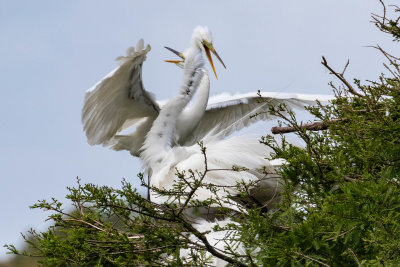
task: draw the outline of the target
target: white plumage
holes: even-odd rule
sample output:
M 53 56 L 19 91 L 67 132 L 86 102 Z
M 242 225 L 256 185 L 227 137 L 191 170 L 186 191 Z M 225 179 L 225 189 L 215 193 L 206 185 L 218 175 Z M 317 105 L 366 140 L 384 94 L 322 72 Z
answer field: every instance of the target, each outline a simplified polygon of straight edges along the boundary
M 151 49 L 148 44 L 144 49 L 144 43 L 141 39 L 135 48 L 129 48 L 126 56 L 117 58 L 120 62 L 120 66 L 114 70 L 93 87 L 86 92 L 82 116 L 82 121 L 88 140 L 88 144 L 110 146 L 115 150 L 129 150 L 133 156 L 139 156 L 145 137 L 166 101 L 155 101 L 152 95 L 144 88 L 142 80 L 142 66 L 147 54 Z M 172 145 L 192 145 L 204 138 L 208 134 L 218 132 L 229 127 L 229 131 L 225 131 L 224 137 L 235 131 L 239 130 L 261 120 L 274 118 L 268 114 L 269 106 L 284 103 L 290 108 L 298 108 L 303 109 L 305 105 L 314 104 L 316 99 L 326 100 L 327 96 L 299 94 L 292 94 L 261 92 L 263 102 L 256 93 L 231 95 L 226 93 L 215 96 L 209 99 L 210 83 L 207 72 L 199 86 L 195 102 L 181 113 L 175 131 Z M 211 32 L 205 26 L 195 29 L 192 39 L 192 44 L 199 40 L 212 44 Z M 121 132 L 133 126 L 134 132 L 121 136 Z M 251 118 L 250 115 L 258 112 L 262 115 Z
M 198 144 L 182 145 L 173 145 L 175 129 L 179 128 L 182 118 L 181 114 L 195 93 L 204 82 L 209 81 L 202 56 L 203 50 L 202 41 L 197 43 L 192 41 L 192 47 L 184 53 L 184 73 L 182 86 L 178 95 L 164 105 L 149 132 L 142 148 L 141 159 L 146 170 L 151 176 L 150 185 L 160 189 L 171 189 L 176 181 L 176 170 L 184 171 L 189 169 L 197 172 L 204 173 L 206 169 L 204 156 Z M 204 140 L 204 144 L 207 148 L 206 152 L 208 171 L 203 181 L 204 184 L 211 184 L 221 188 L 218 193 L 219 198 L 226 199 L 229 195 L 234 196 L 238 193 L 234 186 L 239 182 L 247 183 L 261 181 L 265 190 L 271 191 L 260 194 L 260 202 L 265 203 L 270 201 L 275 192 L 279 190 L 279 177 L 271 174 L 275 173 L 274 167 L 264 158 L 269 155 L 270 149 L 264 145 L 260 144 L 258 140 L 247 137 L 239 136 L 224 140 L 219 135 L 222 131 L 219 127 L 229 131 L 230 125 L 219 125 L 217 120 L 214 120 L 216 126 L 200 134 L 204 137 L 208 133 Z M 206 200 L 212 195 L 206 187 L 200 187 L 193 197 L 197 200 Z M 152 200 L 161 203 L 166 201 L 168 197 L 157 197 L 153 196 Z M 233 171 L 232 166 L 247 167 L 247 171 Z M 260 170 L 266 166 L 269 174 L 265 174 Z M 192 133 L 197 133 L 198 125 Z M 255 101 L 248 97 L 246 101 Z M 214 130 L 216 134 L 208 134 Z M 195 183 L 189 179 L 188 183 Z M 199 38 L 191 38 L 199 41 Z M 202 118 L 208 116 L 204 114 Z
M 140 40 L 135 48 L 128 48 L 126 57 L 119 57 L 120 66 L 109 74 L 101 81 L 86 92 L 83 110 L 82 111 L 82 122 L 90 145 L 101 144 L 108 145 L 113 138 L 117 133 L 138 122 L 147 117 L 152 122 L 158 115 L 160 108 L 149 93 L 143 87 L 141 76 L 142 63 L 146 59 L 146 55 L 151 49 L 149 45 L 144 49 L 144 41 Z
M 142 65 L 150 48 L 149 44 L 145 49 L 142 39 L 135 48 L 128 49 L 126 56 L 118 58 L 121 62 L 120 66 L 92 88 L 87 91 L 81 119 L 90 145 L 100 144 L 111 147 L 116 150 L 129 150 L 132 155 L 140 156 L 147 173 L 151 176 L 150 185 L 162 189 L 171 189 L 176 179 L 176 170 L 192 170 L 196 172 L 205 173 L 205 158 L 196 142 L 203 140 L 206 150 L 208 171 L 203 181 L 204 184 L 212 184 L 222 189 L 217 192 L 218 198 L 225 199 L 238 193 L 233 186 L 240 182 L 257 182 L 261 187 L 252 189 L 250 193 L 265 207 L 270 208 L 280 196 L 280 177 L 275 174 L 275 169 L 282 162 L 269 162 L 264 158 L 270 154 L 269 148 L 259 143 L 257 139 L 239 136 L 224 140 L 226 136 L 255 122 L 275 118 L 269 114 L 269 106 L 284 103 L 289 107 L 303 109 L 305 105 L 314 104 L 317 97 L 324 102 L 332 97 L 313 95 L 273 93 L 261 93 L 262 99 L 256 93 L 231 95 L 223 94 L 209 98 L 210 84 L 208 73 L 204 68 L 202 53 L 206 54 L 215 72 L 209 51 L 214 53 L 223 64 L 213 47 L 211 33 L 207 27 L 197 27 L 192 36 L 190 48 L 182 54 L 184 61 L 180 64 L 184 70 L 183 83 L 178 95 L 163 105 L 155 101 L 151 94 L 144 89 L 141 77 Z M 198 189 L 192 197 L 198 200 L 205 200 L 214 196 L 208 189 L 204 187 Z M 194 218 L 198 228 L 211 227 L 203 218 Z M 225 233 L 211 233 L 206 236 L 217 246 L 218 236 Z M 151 200 L 160 203 L 166 202 L 167 198 L 153 195 Z M 237 199 L 231 197 L 226 207 L 235 209 Z M 135 127 L 134 131 L 127 135 L 119 134 L 131 126 Z M 245 171 L 231 171 L 232 166 L 247 167 Z M 197 97 L 192 106 L 187 106 L 197 90 Z M 256 113 L 261 115 L 254 117 L 249 116 Z M 267 173 L 261 171 L 266 166 Z M 187 216 L 194 216 L 188 211 Z
M 204 69 L 204 63 L 202 59 L 201 43 L 191 47 L 185 54 L 184 74 L 182 86 L 177 96 L 164 105 L 149 132 L 142 148 L 141 157 L 147 172 L 151 175 L 150 185 L 159 189 L 172 189 L 177 180 L 176 170 L 185 171 L 190 170 L 200 175 L 205 173 L 207 163 L 207 171 L 202 182 L 204 184 L 211 184 L 220 189 L 214 194 L 205 186 L 199 187 L 190 199 L 203 201 L 212 198 L 217 198 L 223 200 L 223 206 L 232 209 L 236 209 L 238 204 L 227 197 L 237 195 L 238 191 L 234 186 L 239 182 L 247 183 L 261 181 L 264 191 L 254 192 L 259 201 L 268 207 L 273 204 L 273 198 L 278 199 L 280 188 L 280 177 L 275 175 L 274 167 L 264 158 L 268 154 L 269 148 L 259 143 L 257 139 L 249 139 L 248 137 L 238 136 L 225 140 L 221 140 L 210 137 L 205 140 L 207 160 L 198 145 L 182 146 L 172 146 L 173 134 L 182 117 L 179 116 L 191 99 L 193 95 L 204 80 L 208 78 L 207 73 Z M 232 245 L 231 242 L 222 240 L 231 233 L 227 231 L 213 231 L 214 224 L 228 224 L 229 220 L 210 222 L 204 219 L 209 219 L 207 214 L 192 213 L 190 209 L 185 212 L 188 220 L 192 221 L 195 228 L 202 232 L 207 231 L 205 236 L 210 244 L 219 251 L 223 251 L 226 245 Z M 160 196 L 153 193 L 151 200 L 158 203 L 163 203 L 171 201 L 167 196 Z M 217 266 L 224 266 L 226 262 L 212 256 L 212 265 Z M 244 171 L 233 171 L 232 166 L 248 168 Z M 261 168 L 267 165 L 270 174 L 262 173 Z M 195 184 L 191 177 L 186 177 L 186 182 L 193 185 Z M 182 257 L 191 253 L 187 250 L 181 250 Z M 241 247 L 238 243 L 235 251 L 240 252 Z M 201 242 L 191 235 L 193 242 Z M 188 187 L 188 191 L 193 190 Z

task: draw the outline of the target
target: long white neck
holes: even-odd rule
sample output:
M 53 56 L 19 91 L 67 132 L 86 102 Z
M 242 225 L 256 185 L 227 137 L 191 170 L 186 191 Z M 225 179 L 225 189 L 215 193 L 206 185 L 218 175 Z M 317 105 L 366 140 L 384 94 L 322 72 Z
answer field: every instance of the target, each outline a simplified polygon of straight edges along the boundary
M 185 61 L 184 72 L 184 79 L 179 94 L 165 105 L 160 112 L 147 136 L 143 146 L 143 151 L 141 155 L 144 165 L 148 171 L 159 164 L 171 148 L 171 142 L 178 118 L 182 111 L 190 101 L 200 84 L 205 72 L 204 68 L 204 61 L 201 54 L 201 50 L 193 47 L 190 52 Z
M 179 120 L 176 126 L 177 132 L 178 137 L 185 137 L 189 135 L 198 124 L 204 113 L 206 109 L 208 102 L 210 90 L 210 82 L 208 72 L 206 71 L 203 76 L 200 82 L 195 99 L 191 107 L 186 107 L 180 115 Z

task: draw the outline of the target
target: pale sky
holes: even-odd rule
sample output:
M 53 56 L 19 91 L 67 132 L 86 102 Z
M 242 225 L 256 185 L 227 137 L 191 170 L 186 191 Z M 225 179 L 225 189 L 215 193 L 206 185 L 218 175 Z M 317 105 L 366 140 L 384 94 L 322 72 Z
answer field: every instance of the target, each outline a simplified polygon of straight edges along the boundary
M 320 63 L 322 54 L 339 71 L 350 58 L 350 65 L 346 73 L 347 77 L 374 80 L 382 70 L 382 56 L 374 50 L 365 46 L 379 44 L 390 51 L 395 51 L 390 38 L 378 31 L 370 21 L 370 12 L 381 13 L 381 7 L 378 0 L 320 0 L 298 1 L 293 0 L 225 1 L 206 0 L 200 1 L 104 1 L 0 0 L 0 124 L 1 151 L 0 156 L 0 259 L 5 257 L 4 243 L 21 246 L 20 232 L 25 232 L 31 227 L 45 231 L 47 213 L 28 208 L 38 200 L 54 197 L 62 200 L 67 192 L 66 187 L 75 185 L 75 177 L 79 176 L 83 182 L 119 187 L 123 177 L 137 185 L 137 174 L 141 169 L 140 161 L 132 157 L 126 152 L 115 152 L 99 146 L 88 145 L 79 119 L 85 91 L 116 67 L 115 58 L 124 54 L 126 49 L 142 38 L 153 47 L 142 70 L 145 87 L 156 95 L 156 99 L 168 99 L 178 92 L 182 71 L 171 64 L 164 63 L 163 59 L 171 59 L 171 53 L 162 47 L 169 46 L 181 51 L 188 47 L 193 28 L 198 25 L 208 25 L 213 33 L 215 47 L 227 66 L 226 71 L 216 62 L 219 80 L 211 79 L 211 93 L 230 92 L 255 92 L 259 89 L 269 91 L 328 94 L 332 93 L 327 83 L 333 79 Z

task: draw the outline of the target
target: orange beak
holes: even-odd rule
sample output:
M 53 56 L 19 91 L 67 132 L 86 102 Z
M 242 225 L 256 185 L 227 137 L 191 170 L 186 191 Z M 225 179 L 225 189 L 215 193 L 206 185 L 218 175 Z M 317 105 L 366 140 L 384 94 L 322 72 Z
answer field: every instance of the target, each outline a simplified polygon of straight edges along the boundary
M 164 60 L 164 62 L 177 64 L 185 62 L 182 60 Z
M 165 62 L 178 64 L 179 63 L 183 63 L 185 58 L 182 53 L 179 52 L 171 48 L 165 46 L 165 48 L 178 56 L 184 60 L 164 60 Z

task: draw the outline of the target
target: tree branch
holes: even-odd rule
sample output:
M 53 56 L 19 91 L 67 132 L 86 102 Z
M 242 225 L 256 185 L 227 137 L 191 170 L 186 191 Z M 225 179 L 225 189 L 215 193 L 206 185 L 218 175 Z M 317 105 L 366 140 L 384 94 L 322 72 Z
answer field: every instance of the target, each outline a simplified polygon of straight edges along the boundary
M 359 267 L 361 267 L 362 266 L 354 251 L 350 248 L 348 248 L 348 252 L 349 251 L 356 262 L 358 266 Z
M 214 256 L 236 266 L 246 267 L 247 265 L 230 257 L 223 254 L 217 251 L 208 241 L 205 235 L 204 235 L 196 229 L 189 223 L 186 221 L 182 219 L 182 223 L 185 228 L 199 239 L 203 243 L 207 250 L 209 252 Z
M 357 92 L 344 77 L 344 73 L 347 68 L 349 61 L 347 63 L 342 73 L 338 73 L 331 68 L 328 64 L 327 61 L 323 55 L 321 64 L 326 67 L 329 71 L 345 84 L 348 89 L 348 91 L 354 95 L 361 97 L 363 97 L 363 95 Z
M 302 130 L 310 130 L 315 131 L 326 130 L 329 126 L 330 125 L 323 122 L 319 121 L 317 122 L 300 125 L 299 127 L 295 126 L 281 126 L 283 127 L 276 126 L 271 128 L 271 132 L 274 134 L 279 134 L 295 132 L 299 130 L 299 128 Z M 329 123 L 340 121 L 342 119 L 336 119 L 334 120 L 330 120 Z

